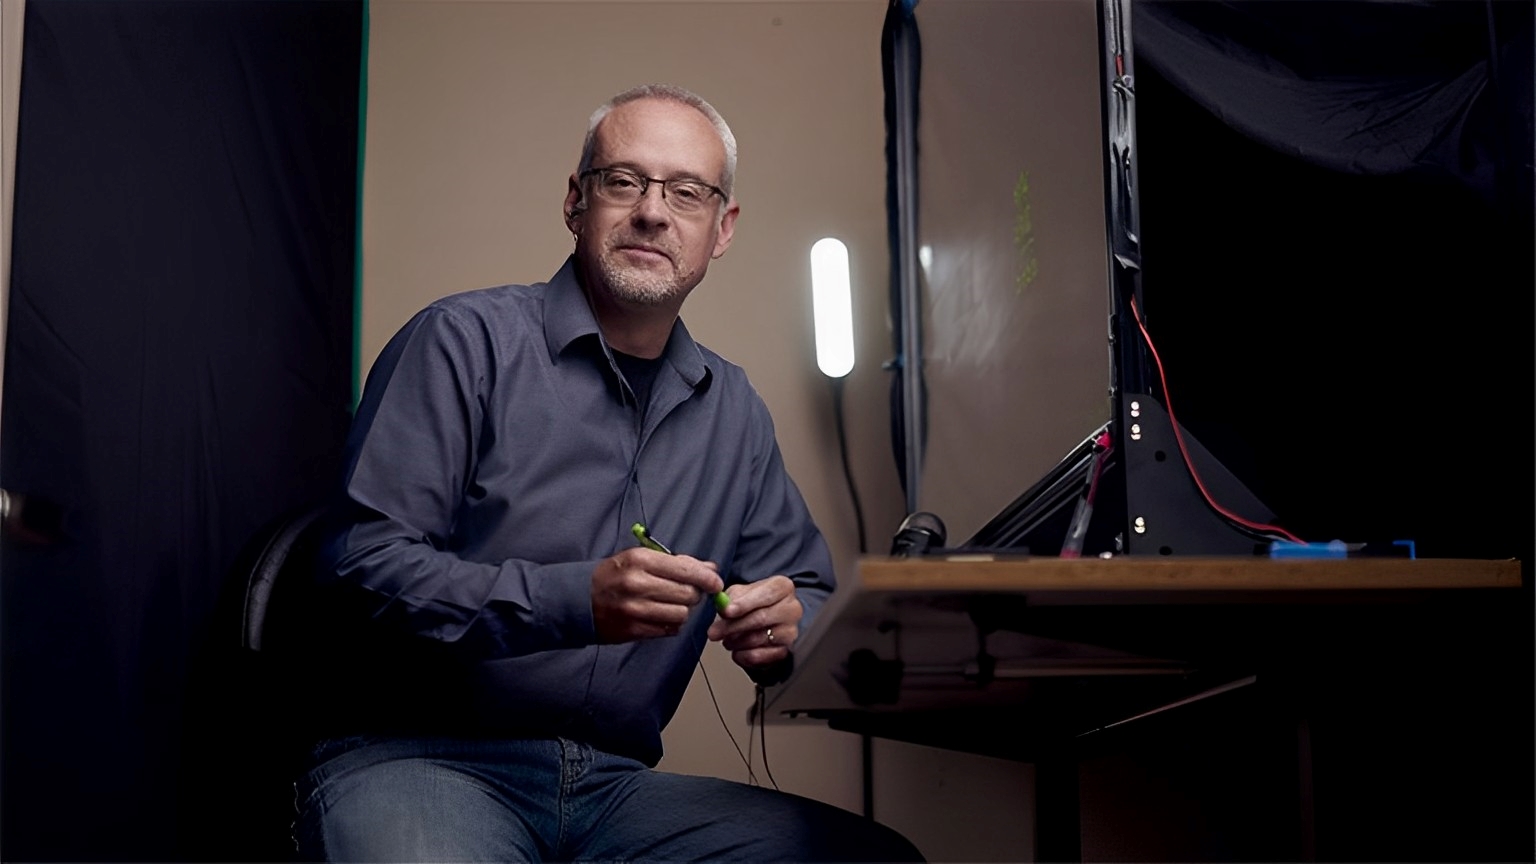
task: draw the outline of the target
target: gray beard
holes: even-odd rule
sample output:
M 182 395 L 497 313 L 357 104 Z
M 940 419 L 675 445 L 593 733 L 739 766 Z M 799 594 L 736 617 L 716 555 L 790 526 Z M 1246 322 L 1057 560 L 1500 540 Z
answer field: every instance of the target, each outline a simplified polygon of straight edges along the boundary
M 598 265 L 602 278 L 615 298 L 632 304 L 644 306 L 660 306 L 677 295 L 680 289 L 678 276 L 675 272 L 670 274 L 657 274 L 635 270 L 621 265 L 609 254 L 599 255 Z

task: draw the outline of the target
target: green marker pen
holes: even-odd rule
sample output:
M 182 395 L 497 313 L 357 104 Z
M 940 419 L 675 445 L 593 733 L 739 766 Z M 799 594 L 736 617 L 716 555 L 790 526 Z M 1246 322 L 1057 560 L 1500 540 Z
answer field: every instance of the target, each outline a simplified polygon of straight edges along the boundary
M 642 546 L 660 553 L 670 555 L 675 554 L 664 545 L 650 536 L 645 526 L 637 522 L 632 525 L 631 531 Z M 730 598 L 724 591 L 714 593 L 712 600 L 717 610 L 722 612 L 731 602 Z

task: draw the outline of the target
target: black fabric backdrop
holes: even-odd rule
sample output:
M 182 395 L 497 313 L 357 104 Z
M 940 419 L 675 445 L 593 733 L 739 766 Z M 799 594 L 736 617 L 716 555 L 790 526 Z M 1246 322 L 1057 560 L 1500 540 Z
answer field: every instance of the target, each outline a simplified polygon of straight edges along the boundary
M 900 487 L 909 501 L 912 497 L 908 486 L 906 429 L 904 424 L 907 375 L 918 375 L 919 401 L 924 401 L 926 392 L 920 363 L 910 363 L 905 355 L 904 334 L 907 328 L 902 300 L 904 275 L 909 258 L 903 251 L 899 189 L 905 188 L 916 212 L 918 187 L 915 167 L 904 176 L 898 165 L 898 139 L 901 135 L 900 117 L 907 113 L 914 129 L 919 122 L 917 97 L 921 75 L 921 39 L 914 15 L 917 0 L 890 0 L 882 27 L 881 42 L 884 115 L 887 132 L 884 149 L 887 172 L 886 192 L 887 228 L 890 256 L 888 306 L 893 337 L 893 358 L 886 367 L 892 372 L 889 399 L 893 458 Z M 917 447 L 920 455 L 927 432 L 925 408 L 921 408 Z M 920 315 L 909 325 L 917 330 L 917 344 L 922 345 L 922 319 Z M 911 134 L 912 166 L 917 164 L 917 134 Z M 907 58 L 901 69 L 897 68 L 897 56 Z
M 1140 0 L 1134 4 L 1143 278 L 1147 322 L 1165 361 L 1177 416 L 1293 530 L 1310 540 L 1418 540 L 1420 555 L 1531 558 L 1533 515 L 1533 357 L 1532 4 L 1522 1 L 1358 2 Z
M 1140 69 L 1151 68 L 1240 135 L 1305 163 L 1343 174 L 1410 175 L 1456 182 L 1508 215 L 1529 214 L 1532 176 L 1532 5 L 1524 0 L 1333 0 L 1323 4 L 1281 0 L 1139 0 L 1134 5 L 1134 38 Z
M 1505 615 L 1491 616 L 1482 631 L 1450 646 L 1430 627 L 1419 644 L 1379 649 L 1405 668 L 1371 670 L 1312 718 L 1317 860 L 1475 861 L 1529 859 L 1536 812 L 1533 784 L 1533 619 L 1533 454 L 1533 330 L 1536 248 L 1532 203 L 1532 4 L 1525 2 L 1170 2 L 1137 0 L 1134 17 L 1142 282 L 1148 326 L 1164 361 L 1177 417 L 1290 528 L 1309 540 L 1415 540 L 1420 556 L 1521 558 L 1527 579 Z M 1234 846 L 1208 860 L 1243 860 L 1259 837 L 1232 835 Z M 1250 745 L 1243 731 L 1230 731 L 1234 751 Z
M 62 506 L 62 540 L 47 546 L 7 538 L 3 548 L 4 682 L 0 832 L 5 860 L 170 860 L 178 855 L 178 804 L 188 672 L 226 572 L 247 536 L 278 513 L 315 498 L 336 469 L 351 406 L 360 65 L 364 33 L 362 0 L 27 0 L 0 471 L 7 489 Z M 206 745 L 188 756 L 205 765 L 244 743 L 203 732 Z

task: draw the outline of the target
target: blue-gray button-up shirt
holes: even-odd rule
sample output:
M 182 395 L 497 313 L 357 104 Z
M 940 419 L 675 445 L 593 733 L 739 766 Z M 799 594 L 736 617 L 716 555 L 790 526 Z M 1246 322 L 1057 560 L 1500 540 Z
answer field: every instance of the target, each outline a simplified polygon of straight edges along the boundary
M 397 707 L 416 731 L 446 734 L 561 735 L 654 765 L 661 755 L 660 731 L 676 710 L 706 641 L 712 606 L 701 602 L 679 636 L 612 645 L 596 645 L 590 598 L 591 575 L 600 560 L 636 543 L 629 526 L 640 521 L 676 552 L 716 562 L 727 585 L 782 574 L 792 578 L 805 611 L 802 634 L 835 585 L 828 549 L 782 462 L 768 411 L 741 368 L 696 343 L 678 320 L 643 411 L 617 368 L 569 261 L 548 283 L 496 287 L 449 296 L 420 311 L 387 345 L 370 373 L 350 437 L 343 490 L 349 519 L 322 554 L 322 577 L 350 595 L 355 613 L 372 627 L 405 634 L 434 662 L 371 686 L 369 716 L 387 728 Z

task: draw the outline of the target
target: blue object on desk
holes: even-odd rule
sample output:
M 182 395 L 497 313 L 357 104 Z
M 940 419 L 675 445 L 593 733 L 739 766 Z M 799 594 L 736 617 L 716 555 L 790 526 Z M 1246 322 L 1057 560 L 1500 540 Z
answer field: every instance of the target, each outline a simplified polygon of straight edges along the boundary
M 1312 543 L 1278 540 L 1270 543 L 1270 558 L 1300 558 L 1325 559 L 1371 557 L 1416 558 L 1416 547 L 1414 540 L 1396 540 L 1390 542 L 1346 543 L 1338 539 L 1324 543 Z
M 1342 540 L 1335 540 L 1324 543 L 1310 542 L 1298 542 L 1275 540 L 1270 545 L 1270 558 L 1336 558 L 1340 559 L 1348 557 L 1348 547 Z

